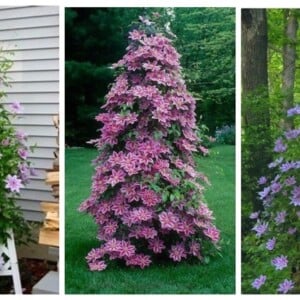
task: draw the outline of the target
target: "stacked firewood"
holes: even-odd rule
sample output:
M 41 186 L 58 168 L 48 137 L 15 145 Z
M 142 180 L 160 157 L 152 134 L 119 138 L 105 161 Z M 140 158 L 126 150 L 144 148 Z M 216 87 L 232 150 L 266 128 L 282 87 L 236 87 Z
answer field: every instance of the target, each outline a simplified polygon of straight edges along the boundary
M 45 218 L 43 226 L 40 231 L 39 243 L 51 246 L 59 246 L 59 147 L 54 151 L 54 155 L 53 168 L 47 171 L 46 179 L 46 183 L 52 187 L 52 194 L 55 199 L 55 202 L 42 202 L 41 205 L 42 210 L 45 214 Z M 53 119 L 54 125 L 57 129 L 57 132 L 59 129 L 59 119 L 57 115 Z M 59 133 L 58 131 L 57 140 L 57 145 L 59 145 Z

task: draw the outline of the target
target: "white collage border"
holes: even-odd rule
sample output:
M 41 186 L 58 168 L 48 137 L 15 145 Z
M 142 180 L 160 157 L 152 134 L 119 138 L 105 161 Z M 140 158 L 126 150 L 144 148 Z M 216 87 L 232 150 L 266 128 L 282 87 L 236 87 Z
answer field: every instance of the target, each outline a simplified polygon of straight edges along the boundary
M 126 299 L 141 297 L 145 300 L 152 299 L 156 297 L 167 299 L 181 298 L 206 299 L 218 300 L 219 299 L 262 299 L 267 300 L 275 297 L 295 299 L 298 295 L 241 295 L 241 67 L 241 8 L 300 8 L 300 0 L 297 6 L 294 0 L 266 0 L 262 1 L 238 0 L 176 0 L 150 0 L 146 1 L 142 0 L 71 0 L 0 0 L 0 6 L 25 6 L 29 5 L 48 6 L 59 6 L 60 16 L 59 32 L 60 36 L 59 64 L 60 68 L 59 85 L 60 91 L 59 95 L 60 125 L 60 166 L 61 170 L 60 175 L 60 195 L 65 195 L 65 155 L 64 151 L 65 139 L 65 84 L 64 80 L 65 44 L 64 38 L 65 34 L 64 19 L 64 11 L 65 7 L 168 7 L 232 7 L 236 9 L 236 71 L 236 164 L 235 168 L 236 182 L 236 209 L 235 213 L 236 221 L 235 223 L 236 227 L 236 264 L 235 268 L 236 272 L 236 294 L 228 295 L 110 295 L 88 295 L 88 300 L 97 297 L 115 299 L 121 298 Z M 71 298 L 76 300 L 82 297 L 78 295 L 64 295 L 65 283 L 65 220 L 65 199 L 61 196 L 60 203 L 60 226 L 63 230 L 60 230 L 60 248 L 59 252 L 60 258 L 60 295 L 42 295 L 45 299 L 64 299 Z M 42 296 L 40 295 L 9 295 L 7 296 L 1 295 L 1 300 L 10 299 L 16 297 L 36 298 Z

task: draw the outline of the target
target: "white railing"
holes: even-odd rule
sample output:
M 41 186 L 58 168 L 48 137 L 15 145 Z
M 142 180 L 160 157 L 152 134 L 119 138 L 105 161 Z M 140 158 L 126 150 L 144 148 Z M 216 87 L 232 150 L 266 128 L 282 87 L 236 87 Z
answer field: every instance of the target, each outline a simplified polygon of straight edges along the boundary
M 19 270 L 14 239 L 13 233 L 10 229 L 10 231 L 8 231 L 10 237 L 7 241 L 7 245 L 1 245 L 0 243 L 0 259 L 2 256 L 3 260 L 3 264 L 0 265 L 0 277 L 3 276 L 12 276 L 14 287 L 15 294 L 22 294 L 22 289 Z M 1 258 L 0 263 L 2 260 Z

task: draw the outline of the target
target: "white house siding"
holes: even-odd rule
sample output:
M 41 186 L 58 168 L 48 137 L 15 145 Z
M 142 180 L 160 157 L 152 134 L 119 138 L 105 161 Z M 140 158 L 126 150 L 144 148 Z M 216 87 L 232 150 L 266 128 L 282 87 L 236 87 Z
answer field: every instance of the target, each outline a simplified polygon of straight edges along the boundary
M 44 218 L 40 210 L 40 201 L 54 201 L 50 187 L 45 184 L 46 169 L 52 169 L 53 159 L 53 152 L 57 146 L 56 141 L 57 132 L 53 125 L 52 117 L 59 113 L 59 8 L 55 6 L 31 6 L 7 7 L 0 6 L 0 46 L 3 50 L 14 52 L 12 59 L 14 63 L 8 74 L 11 85 L 7 90 L 7 104 L 18 100 L 24 108 L 20 119 L 13 120 L 15 127 L 24 130 L 29 136 L 28 145 L 38 145 L 29 157 L 37 171 L 37 176 L 32 178 L 30 184 L 21 192 L 21 196 L 18 202 L 28 220 L 40 221 Z

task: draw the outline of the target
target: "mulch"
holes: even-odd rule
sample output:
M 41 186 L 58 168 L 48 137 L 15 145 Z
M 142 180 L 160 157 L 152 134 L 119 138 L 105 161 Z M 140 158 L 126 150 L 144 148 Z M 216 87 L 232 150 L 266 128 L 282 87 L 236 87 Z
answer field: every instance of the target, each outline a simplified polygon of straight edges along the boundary
M 57 269 L 57 265 L 55 262 L 51 262 L 44 260 L 23 258 L 19 260 L 19 267 L 22 285 L 23 290 L 23 294 L 31 294 L 33 286 L 44 276 L 51 270 L 56 271 Z M 11 275 L 7 277 L 0 277 L 0 294 L 12 294 L 14 293 L 12 280 Z

